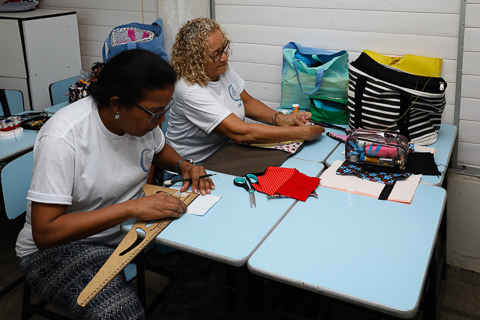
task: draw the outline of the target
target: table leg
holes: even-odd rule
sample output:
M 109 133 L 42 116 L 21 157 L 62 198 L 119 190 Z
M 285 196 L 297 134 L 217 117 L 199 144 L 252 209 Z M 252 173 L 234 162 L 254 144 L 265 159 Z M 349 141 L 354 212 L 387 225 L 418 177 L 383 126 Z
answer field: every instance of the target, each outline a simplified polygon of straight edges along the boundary
M 237 308 L 238 318 L 239 320 L 243 319 L 247 319 L 246 316 L 246 276 L 247 274 L 246 267 L 236 267 L 235 270 L 236 289 L 237 297 Z
M 262 319 L 266 320 L 268 317 L 270 308 L 271 288 L 271 282 L 269 279 L 263 278 L 262 285 L 262 289 L 261 310 L 261 319 Z

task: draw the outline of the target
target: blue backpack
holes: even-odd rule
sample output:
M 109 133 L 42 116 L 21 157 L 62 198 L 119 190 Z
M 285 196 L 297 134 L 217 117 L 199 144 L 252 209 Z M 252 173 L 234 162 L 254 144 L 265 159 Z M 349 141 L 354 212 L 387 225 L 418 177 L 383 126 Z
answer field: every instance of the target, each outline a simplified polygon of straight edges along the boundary
M 104 44 L 102 52 L 104 63 L 108 62 L 114 56 L 121 52 L 133 49 L 144 49 L 155 53 L 159 55 L 168 62 L 168 56 L 164 48 L 164 37 L 162 29 L 162 19 L 158 18 L 152 25 L 137 23 L 131 23 L 115 27 L 110 33 Z M 105 43 L 108 48 L 108 56 L 105 51 Z

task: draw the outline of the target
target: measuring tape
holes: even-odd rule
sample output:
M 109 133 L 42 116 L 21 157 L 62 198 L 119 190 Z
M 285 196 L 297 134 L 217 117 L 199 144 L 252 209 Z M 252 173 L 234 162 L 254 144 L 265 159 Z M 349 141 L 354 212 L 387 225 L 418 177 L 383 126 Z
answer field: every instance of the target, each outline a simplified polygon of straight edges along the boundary
M 169 225 L 173 218 L 165 218 L 157 220 L 148 227 L 146 226 L 151 222 L 142 220 L 137 220 L 125 237 L 95 276 L 83 290 L 77 298 L 77 302 L 80 306 L 85 307 L 105 286 L 129 264 L 149 243 L 157 237 L 159 233 Z M 179 190 L 146 184 L 143 189 L 146 196 L 161 192 L 170 194 L 182 200 L 187 206 L 196 199 L 199 195 L 189 192 L 185 192 L 180 194 Z M 138 238 L 137 229 L 142 229 L 145 233 L 145 237 L 138 245 L 132 248 Z

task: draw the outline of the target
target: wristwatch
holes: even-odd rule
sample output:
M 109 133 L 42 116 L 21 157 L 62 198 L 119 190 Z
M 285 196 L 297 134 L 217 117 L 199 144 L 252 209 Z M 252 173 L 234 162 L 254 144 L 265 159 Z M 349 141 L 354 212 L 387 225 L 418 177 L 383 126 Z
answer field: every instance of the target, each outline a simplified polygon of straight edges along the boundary
M 176 165 L 175 171 L 178 173 L 180 173 L 179 168 L 180 163 L 184 161 L 186 161 L 192 164 L 193 165 L 195 165 L 195 163 L 192 159 L 188 158 L 183 158 L 179 160 Z

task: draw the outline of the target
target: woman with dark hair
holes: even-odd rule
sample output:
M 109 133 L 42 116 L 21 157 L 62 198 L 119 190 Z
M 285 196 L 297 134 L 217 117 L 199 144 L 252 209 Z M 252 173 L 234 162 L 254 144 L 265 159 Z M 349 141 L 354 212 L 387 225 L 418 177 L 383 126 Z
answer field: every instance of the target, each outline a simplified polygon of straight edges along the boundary
M 245 81 L 229 66 L 228 61 L 231 42 L 224 31 L 214 20 L 207 18 L 197 18 L 184 24 L 177 33 L 172 53 L 172 65 L 177 73 L 179 80 L 176 85 L 172 110 L 166 135 L 167 141 L 181 156 L 194 159 L 196 163 L 201 164 L 211 155 L 221 148 L 228 139 L 243 143 L 269 143 L 293 140 L 317 140 L 325 130 L 320 126 L 306 125 L 312 117 L 310 112 L 299 112 L 287 115 L 273 110 L 258 100 L 249 95 L 245 89 Z M 245 117 L 264 123 L 244 123 Z
M 169 64 L 155 54 L 144 50 L 131 50 L 119 54 L 105 64 L 95 64 L 89 89 L 90 96 L 61 109 L 41 128 L 35 144 L 33 177 L 29 191 L 26 222 L 17 239 L 16 250 L 20 266 L 30 286 L 45 300 L 80 319 L 145 319 L 145 312 L 138 298 L 121 272 L 85 307 L 80 307 L 76 301 L 79 294 L 108 259 L 124 236 L 120 230 L 120 224 L 127 219 L 153 220 L 166 217 L 180 218 L 187 210 L 185 204 L 176 198 L 162 192 L 145 198 L 142 188 L 147 179 L 151 165 L 179 172 L 185 177 L 191 177 L 194 192 L 209 193 L 214 186 L 210 179 L 198 179 L 206 170 L 185 161 L 167 144 L 159 127 L 172 103 L 176 74 Z M 174 269 L 177 281 L 171 284 L 158 312 L 157 319 L 184 319 L 216 274 L 216 265 L 211 261 L 180 251 L 161 253 L 151 244 L 147 249 L 147 261 Z M 190 186 L 187 182 L 180 190 L 184 191 Z

